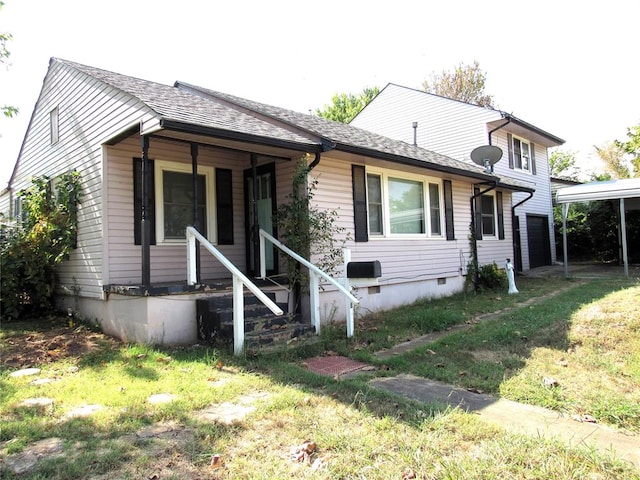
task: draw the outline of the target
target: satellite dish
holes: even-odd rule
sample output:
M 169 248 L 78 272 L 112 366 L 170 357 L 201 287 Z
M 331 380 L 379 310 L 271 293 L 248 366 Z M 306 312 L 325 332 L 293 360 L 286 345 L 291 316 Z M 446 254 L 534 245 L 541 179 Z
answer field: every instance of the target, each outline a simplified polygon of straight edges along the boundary
M 493 173 L 493 165 L 499 161 L 502 157 L 503 152 L 498 146 L 486 145 L 484 146 L 476 147 L 470 154 L 472 160 L 477 164 L 484 167 L 487 173 Z

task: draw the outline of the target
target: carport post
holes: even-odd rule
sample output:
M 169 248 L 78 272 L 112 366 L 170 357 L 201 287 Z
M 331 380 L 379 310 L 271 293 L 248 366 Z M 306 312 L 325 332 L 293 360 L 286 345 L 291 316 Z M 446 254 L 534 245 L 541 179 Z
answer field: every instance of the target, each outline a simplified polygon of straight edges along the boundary
M 566 223 L 568 214 L 569 203 L 563 203 L 562 206 L 562 214 L 563 236 L 563 248 L 564 274 L 565 278 L 569 277 L 568 267 L 567 236 L 567 227 Z
M 625 207 L 624 198 L 620 198 L 620 216 L 621 228 L 622 246 L 625 278 L 628 278 L 629 274 L 628 263 L 627 241 L 626 234 L 626 228 Z

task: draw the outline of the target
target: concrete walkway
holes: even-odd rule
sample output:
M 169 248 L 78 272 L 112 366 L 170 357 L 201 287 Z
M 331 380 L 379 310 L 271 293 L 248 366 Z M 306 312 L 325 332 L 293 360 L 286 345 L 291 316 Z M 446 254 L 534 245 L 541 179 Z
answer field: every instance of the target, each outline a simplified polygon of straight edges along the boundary
M 371 379 L 371 385 L 411 399 L 430 404 L 442 404 L 476 413 L 488 421 L 499 425 L 513 433 L 534 435 L 540 437 L 561 439 L 572 446 L 593 446 L 599 450 L 613 452 L 620 458 L 630 462 L 640 469 L 640 437 L 624 434 L 607 427 L 586 421 L 591 419 L 587 417 L 579 418 L 569 417 L 559 412 L 470 391 L 424 378 L 406 374 L 393 377 Z M 471 328 L 476 324 L 503 315 L 509 311 L 542 301 L 582 284 L 577 282 L 543 297 L 536 297 L 506 309 L 477 317 L 469 324 L 461 325 L 444 332 L 437 332 L 423 336 L 376 353 L 377 358 L 384 359 L 430 343 L 453 332 Z M 554 276 L 561 274 L 561 269 L 550 267 L 538 272 L 532 272 L 533 275 Z
M 383 389 L 410 399 L 430 404 L 441 404 L 460 408 L 466 411 L 476 413 L 488 421 L 498 425 L 513 433 L 533 435 L 539 437 L 560 439 L 572 446 L 595 446 L 598 450 L 614 452 L 619 458 L 632 462 L 640 470 L 640 438 L 636 436 L 626 435 L 605 426 L 577 420 L 555 411 L 494 397 L 486 394 L 476 393 L 417 376 L 404 374 L 393 377 L 375 378 L 370 382 L 372 386 Z

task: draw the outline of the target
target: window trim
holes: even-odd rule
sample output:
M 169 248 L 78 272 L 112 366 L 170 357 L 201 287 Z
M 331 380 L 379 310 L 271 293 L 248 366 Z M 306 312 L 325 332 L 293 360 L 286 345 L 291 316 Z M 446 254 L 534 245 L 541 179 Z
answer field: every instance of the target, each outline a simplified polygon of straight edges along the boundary
M 495 190 L 485 193 L 480 196 L 480 227 L 482 234 L 482 239 L 499 239 L 499 233 L 497 205 L 497 199 Z M 484 222 L 482 221 L 485 215 L 482 211 L 482 197 L 492 197 L 492 207 L 493 229 L 493 233 L 489 234 L 484 232 Z
M 510 144 L 509 146 L 513 156 L 513 168 L 520 171 L 525 172 L 532 174 L 532 162 L 533 164 L 532 155 L 532 146 L 533 142 L 523 138 L 515 135 L 511 135 Z M 528 149 L 528 157 L 523 157 L 522 152 L 522 144 L 526 144 Z M 516 153 L 517 152 L 515 143 L 517 140 L 520 144 L 520 154 L 518 157 Z M 523 168 L 523 158 L 527 158 L 527 168 Z
M 163 175 L 165 171 L 177 173 L 183 173 L 192 174 L 192 168 L 190 164 L 155 159 L 155 164 L 154 173 L 156 217 L 155 219 L 156 233 L 156 245 L 182 245 L 186 244 L 186 239 L 166 239 L 164 233 L 164 202 Z M 213 166 L 206 166 L 198 165 L 198 175 L 204 175 L 206 188 L 205 197 L 207 236 L 209 240 L 213 245 L 217 244 L 217 226 L 216 222 L 215 169 Z
M 380 177 L 380 181 L 382 206 L 382 233 L 372 233 L 370 229 L 369 220 L 369 216 L 367 213 L 367 231 L 370 239 L 374 238 L 377 239 L 389 238 L 394 239 L 402 238 L 407 239 L 422 239 L 426 238 L 441 239 L 446 239 L 444 223 L 444 213 L 443 180 L 439 178 L 421 175 L 413 175 L 401 172 L 376 168 L 365 168 L 365 180 L 367 212 L 369 212 L 369 192 L 368 175 L 374 175 Z M 389 187 L 388 183 L 390 178 L 393 179 L 404 180 L 421 183 L 422 187 L 423 219 L 424 233 L 391 233 Z M 438 207 L 439 233 L 433 234 L 431 230 L 431 207 L 429 189 L 430 184 L 437 185 L 439 205 Z
M 59 141 L 59 106 L 55 106 L 49 113 L 50 141 L 50 145 L 56 145 Z

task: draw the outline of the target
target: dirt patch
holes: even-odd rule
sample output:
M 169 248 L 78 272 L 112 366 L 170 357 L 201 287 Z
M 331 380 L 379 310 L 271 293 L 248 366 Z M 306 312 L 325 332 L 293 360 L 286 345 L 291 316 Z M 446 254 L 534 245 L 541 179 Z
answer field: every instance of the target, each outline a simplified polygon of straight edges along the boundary
M 7 369 L 16 369 L 48 364 L 63 358 L 78 358 L 97 349 L 108 347 L 118 348 L 122 346 L 122 342 L 99 332 L 88 326 L 82 325 L 70 325 L 65 319 L 57 318 L 49 318 L 23 322 L 3 323 L 0 338 L 0 367 Z

